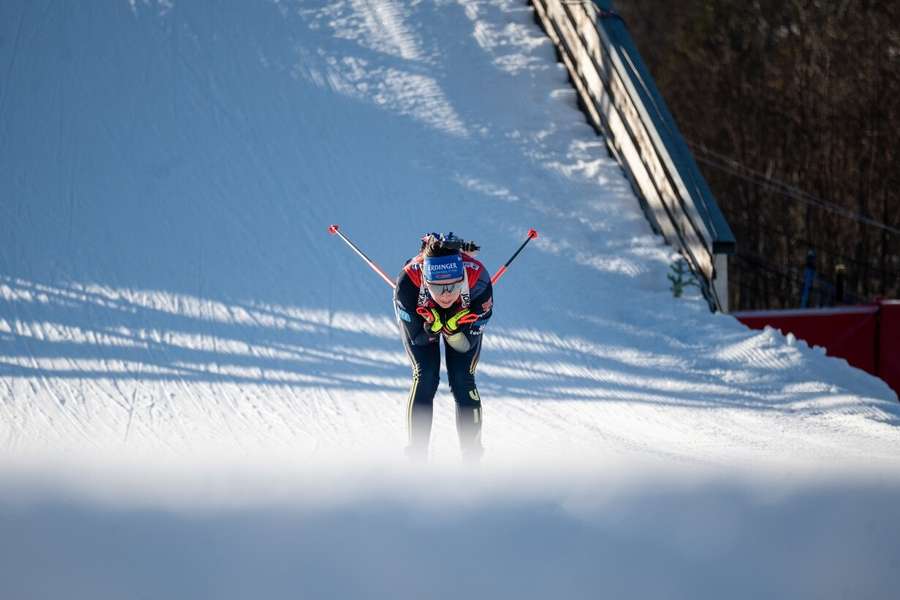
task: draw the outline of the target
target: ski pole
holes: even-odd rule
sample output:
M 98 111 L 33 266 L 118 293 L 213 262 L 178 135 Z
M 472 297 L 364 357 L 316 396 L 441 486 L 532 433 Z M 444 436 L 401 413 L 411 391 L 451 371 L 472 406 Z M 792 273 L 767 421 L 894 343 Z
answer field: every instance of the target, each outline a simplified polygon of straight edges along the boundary
M 532 228 L 529 231 L 526 239 L 506 263 L 498 269 L 491 279 L 492 285 L 496 283 L 504 274 L 510 265 L 529 242 L 532 239 L 538 237 L 538 232 Z
M 351 247 L 366 263 L 370 267 L 383 278 L 385 282 L 393 288 L 397 285 L 390 279 L 378 265 L 367 256 L 349 239 L 340 231 L 338 225 L 334 224 L 328 228 L 328 232 L 333 235 L 337 235 Z

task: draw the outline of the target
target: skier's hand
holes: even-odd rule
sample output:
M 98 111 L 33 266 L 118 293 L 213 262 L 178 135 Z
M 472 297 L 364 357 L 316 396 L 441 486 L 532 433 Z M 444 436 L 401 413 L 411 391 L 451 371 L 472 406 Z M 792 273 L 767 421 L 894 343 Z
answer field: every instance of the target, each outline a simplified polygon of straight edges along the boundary
M 445 333 L 450 334 L 456 333 L 461 326 L 469 324 L 477 320 L 478 316 L 477 314 L 473 313 L 468 309 L 463 309 L 449 318 L 444 325 L 444 329 Z
M 437 310 L 433 308 L 418 307 L 416 312 L 425 320 L 424 326 L 426 330 L 433 334 L 439 333 L 442 329 L 444 325 Z

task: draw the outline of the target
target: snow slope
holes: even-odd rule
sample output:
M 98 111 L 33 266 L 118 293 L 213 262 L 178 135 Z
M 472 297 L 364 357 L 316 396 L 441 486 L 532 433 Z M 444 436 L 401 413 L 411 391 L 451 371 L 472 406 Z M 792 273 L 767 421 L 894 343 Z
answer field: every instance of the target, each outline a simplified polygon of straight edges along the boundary
M 8 0 L 0 4 L 0 503 L 2 538 L 0 575 L 15 582 L 18 597 L 54 597 L 73 586 L 94 597 L 250 597 L 252 590 L 229 575 L 241 564 L 274 596 L 303 581 L 312 596 L 368 593 L 386 597 L 451 597 L 480 581 L 509 581 L 525 568 L 535 575 L 493 589 L 492 595 L 586 597 L 604 585 L 626 591 L 646 562 L 667 561 L 663 586 L 638 588 L 655 596 L 717 597 L 722 588 L 701 579 L 735 558 L 778 571 L 749 592 L 837 597 L 843 590 L 832 577 L 879 595 L 897 584 L 897 491 L 900 407 L 884 383 L 774 331 L 752 332 L 727 315 L 710 315 L 699 298 L 673 300 L 665 278 L 673 256 L 647 226 L 627 182 L 578 111 L 564 72 L 525 4 L 514 0 L 196 2 L 124 0 L 78 4 Z M 477 482 L 459 473 L 450 394 L 444 382 L 437 397 L 432 467 L 424 474 L 402 462 L 409 369 L 395 329 L 388 287 L 325 229 L 335 222 L 389 272 L 397 272 L 426 230 L 455 231 L 482 244 L 481 260 L 499 267 L 533 226 L 542 232 L 499 284 L 479 371 L 488 453 Z M 434 556 L 465 555 L 472 543 L 492 552 L 492 563 L 459 559 L 474 582 L 429 585 L 428 573 L 442 572 Z M 148 536 L 180 536 L 179 555 L 192 569 L 149 562 Z M 244 556 L 246 543 L 268 553 L 325 553 L 301 569 Z M 136 553 L 111 581 L 94 571 L 120 547 Z M 806 559 L 771 552 L 764 531 L 786 544 L 822 546 Z M 33 566 L 61 554 L 75 557 L 42 586 Z M 620 552 L 624 539 L 633 544 L 612 570 L 593 573 L 588 557 Z M 568 557 L 565 561 L 518 560 L 526 530 L 534 550 Z M 421 567 L 407 588 L 372 574 Z M 355 547 L 353 583 L 336 568 L 348 545 Z M 149 583 L 155 568 L 180 576 Z M 201 550 L 210 544 L 222 549 L 217 559 Z M 430 556 L 434 536 L 446 543 Z M 397 538 L 381 552 L 382 535 Z

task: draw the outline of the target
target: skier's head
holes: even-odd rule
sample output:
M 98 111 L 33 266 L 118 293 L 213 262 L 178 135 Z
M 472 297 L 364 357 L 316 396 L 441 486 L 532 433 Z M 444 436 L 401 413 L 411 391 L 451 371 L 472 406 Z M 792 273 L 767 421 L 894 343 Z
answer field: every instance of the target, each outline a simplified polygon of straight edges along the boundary
M 423 238 L 423 274 L 426 287 L 429 293 L 436 303 L 443 308 L 448 308 L 458 300 L 462 290 L 465 273 L 459 244 L 457 244 L 458 238 L 454 238 L 451 232 L 448 236 L 429 234 Z

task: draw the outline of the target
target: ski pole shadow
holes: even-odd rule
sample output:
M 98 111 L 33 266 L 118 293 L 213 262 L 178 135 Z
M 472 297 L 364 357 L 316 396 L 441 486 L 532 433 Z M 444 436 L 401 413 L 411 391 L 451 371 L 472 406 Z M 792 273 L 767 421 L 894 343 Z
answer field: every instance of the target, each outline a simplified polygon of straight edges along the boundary
M 364 314 L 305 307 L 268 305 L 260 302 L 218 300 L 163 293 L 143 294 L 97 286 L 48 284 L 0 275 L 0 373 L 4 378 L 35 381 L 113 380 L 137 383 L 275 386 L 299 391 L 315 389 L 338 395 L 343 391 L 406 396 L 411 381 L 410 368 L 391 314 Z M 768 382 L 765 368 L 744 367 L 745 385 L 730 384 L 715 368 L 715 360 L 697 363 L 684 356 L 690 352 L 683 342 L 663 331 L 649 333 L 617 323 L 593 319 L 584 338 L 539 330 L 488 326 L 478 380 L 484 398 L 509 397 L 545 402 L 617 402 L 714 410 L 725 408 L 758 411 L 793 411 L 797 400 L 820 398 L 822 391 L 787 392 Z M 885 402 L 884 413 L 894 424 L 900 424 L 900 411 Z M 604 345 L 590 340 L 615 339 Z

